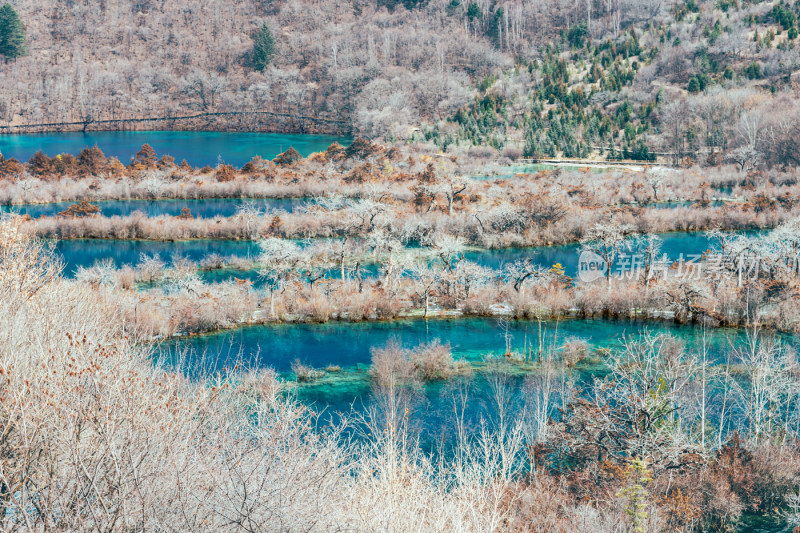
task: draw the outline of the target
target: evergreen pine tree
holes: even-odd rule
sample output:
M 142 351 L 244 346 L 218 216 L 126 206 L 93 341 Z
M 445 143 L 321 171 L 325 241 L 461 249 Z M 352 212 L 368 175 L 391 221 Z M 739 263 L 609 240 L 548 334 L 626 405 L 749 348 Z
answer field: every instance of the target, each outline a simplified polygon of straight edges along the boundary
M 18 15 L 14 9 L 10 4 L 7 3 L 0 8 L 0 52 L 4 57 L 6 61 L 25 55 L 27 52 L 25 44 L 25 29 Z
M 252 53 L 252 67 L 257 71 L 263 71 L 269 64 L 274 54 L 275 42 L 274 38 L 267 24 L 265 22 L 254 38 L 254 43 Z

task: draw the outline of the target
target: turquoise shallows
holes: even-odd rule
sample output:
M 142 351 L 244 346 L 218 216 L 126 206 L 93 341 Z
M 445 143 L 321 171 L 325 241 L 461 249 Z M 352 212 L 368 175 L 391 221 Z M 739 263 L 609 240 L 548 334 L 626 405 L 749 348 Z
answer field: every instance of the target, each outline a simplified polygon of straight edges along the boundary
M 269 160 L 292 146 L 304 156 L 326 149 L 332 142 L 348 145 L 352 139 L 347 137 L 320 135 L 294 134 L 179 131 L 102 131 L 85 133 L 77 132 L 34 134 L 0 134 L 0 151 L 6 159 L 13 157 L 26 163 L 36 151 L 41 150 L 51 157 L 61 153 L 77 155 L 80 150 L 96 145 L 109 157 L 114 156 L 126 165 L 143 144 L 150 144 L 159 156 L 167 154 L 174 157 L 178 164 L 184 159 L 193 166 L 216 166 L 220 161 L 239 167 L 256 155 Z

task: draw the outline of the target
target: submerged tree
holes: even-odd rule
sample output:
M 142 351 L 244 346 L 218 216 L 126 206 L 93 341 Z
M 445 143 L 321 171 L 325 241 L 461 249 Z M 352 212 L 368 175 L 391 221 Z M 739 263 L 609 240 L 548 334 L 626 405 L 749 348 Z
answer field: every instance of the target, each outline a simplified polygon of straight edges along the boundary
M 25 29 L 17 13 L 11 5 L 7 3 L 0 8 L 0 53 L 4 56 L 6 61 L 25 55 L 27 51 L 25 44 Z
M 252 52 L 251 62 L 252 66 L 255 70 L 260 72 L 264 70 L 270 63 L 274 54 L 275 41 L 270 29 L 265 21 L 255 37 Z

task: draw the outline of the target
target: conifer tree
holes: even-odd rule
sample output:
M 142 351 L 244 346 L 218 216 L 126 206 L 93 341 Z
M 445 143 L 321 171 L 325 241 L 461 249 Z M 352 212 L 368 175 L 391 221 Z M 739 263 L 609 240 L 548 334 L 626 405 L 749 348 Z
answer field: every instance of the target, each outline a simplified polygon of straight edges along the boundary
M 7 3 L 0 8 L 0 52 L 4 57 L 6 61 L 25 55 L 27 52 L 25 44 L 25 29 L 17 13 L 11 5 Z
M 263 71 L 270 63 L 274 53 L 275 41 L 270 29 L 265 22 L 254 38 L 254 43 L 252 53 L 252 67 L 257 71 Z

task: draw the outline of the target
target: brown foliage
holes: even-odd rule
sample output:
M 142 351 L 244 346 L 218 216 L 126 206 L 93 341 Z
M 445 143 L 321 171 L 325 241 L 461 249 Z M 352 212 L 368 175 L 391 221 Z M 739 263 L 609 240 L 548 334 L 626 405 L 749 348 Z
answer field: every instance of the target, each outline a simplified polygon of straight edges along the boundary
M 757 194 L 753 199 L 750 204 L 752 208 L 756 213 L 760 213 L 770 211 L 770 212 L 775 210 L 777 203 L 776 201 L 763 194 Z
M 170 168 L 175 166 L 175 159 L 171 155 L 165 154 L 158 160 L 157 165 L 159 169 L 165 169 Z
M 372 176 L 371 173 L 372 165 L 368 163 L 364 163 L 355 167 L 352 171 L 343 178 L 343 181 L 347 183 L 363 183 L 370 180 Z
M 328 161 L 335 162 L 340 161 L 346 157 L 346 153 L 345 148 L 340 144 L 334 141 L 327 149 L 324 153 Z
M 253 174 L 260 171 L 263 164 L 263 159 L 259 156 L 254 156 L 253 158 L 242 166 L 242 172 L 246 174 Z
M 132 166 L 136 168 L 143 168 L 147 169 L 156 167 L 157 156 L 155 150 L 148 144 L 144 144 L 136 154 L 131 163 Z
M 56 172 L 62 175 L 74 175 L 78 173 L 79 166 L 77 158 L 70 154 L 59 154 L 52 159 Z
M 0 160 L 0 178 L 11 179 L 15 179 L 22 175 L 24 168 L 22 164 L 14 158 Z
M 72 204 L 64 211 L 58 213 L 58 217 L 73 218 L 88 217 L 98 215 L 100 212 L 100 208 L 96 205 L 92 204 L 85 199 L 78 204 Z
M 344 152 L 345 158 L 365 159 L 379 152 L 379 146 L 361 137 L 356 137 Z
M 437 182 L 437 178 L 435 170 L 433 163 L 428 163 L 423 172 L 419 173 L 419 181 L 424 184 L 434 184 Z
M 104 153 L 96 145 L 90 148 L 85 148 L 79 153 L 78 160 L 83 171 L 92 175 L 97 175 L 104 171 L 107 164 L 107 160 Z
M 55 171 L 55 166 L 50 158 L 40 150 L 33 155 L 29 161 L 29 170 L 33 175 L 40 176 L 47 176 L 51 174 Z
M 273 161 L 277 165 L 281 167 L 291 166 L 301 160 L 302 158 L 301 154 L 297 150 L 291 147 L 289 149 L 282 153 L 277 156 Z
M 215 174 L 215 177 L 217 181 L 222 183 L 231 181 L 235 179 L 236 175 L 236 170 L 233 166 L 226 164 L 222 164 L 217 167 Z

